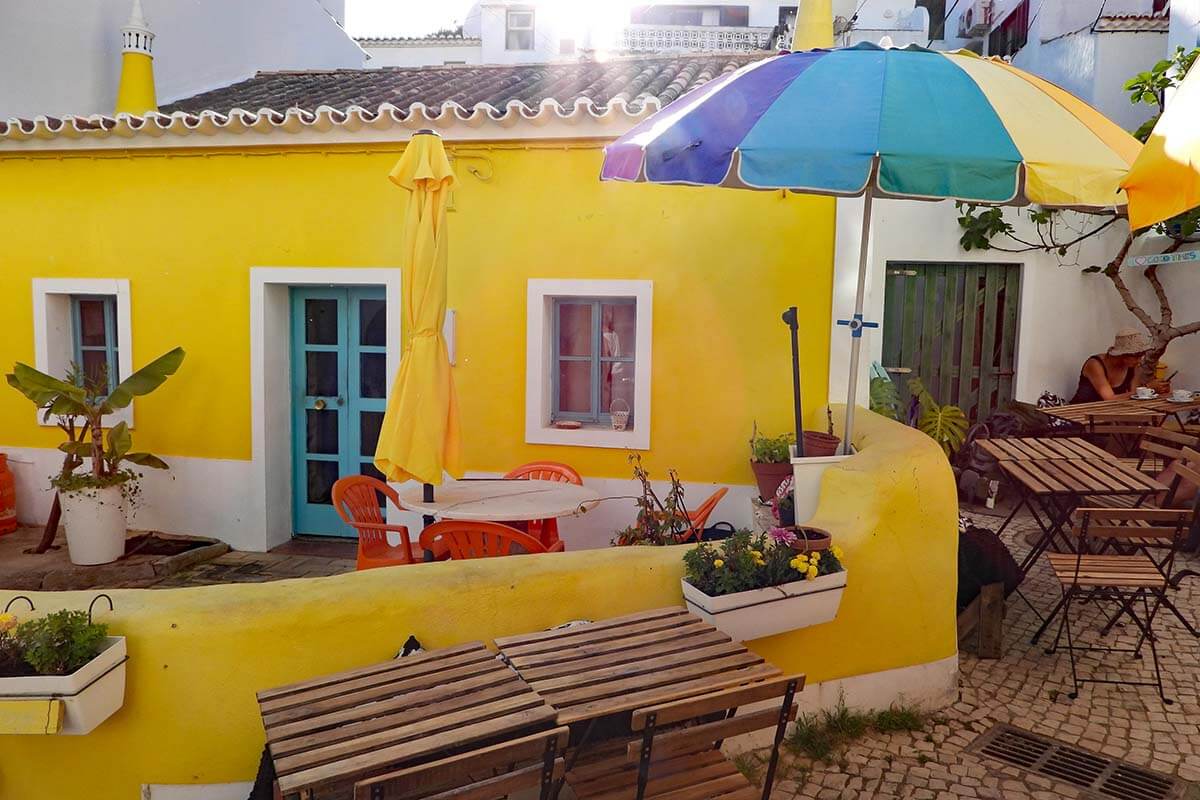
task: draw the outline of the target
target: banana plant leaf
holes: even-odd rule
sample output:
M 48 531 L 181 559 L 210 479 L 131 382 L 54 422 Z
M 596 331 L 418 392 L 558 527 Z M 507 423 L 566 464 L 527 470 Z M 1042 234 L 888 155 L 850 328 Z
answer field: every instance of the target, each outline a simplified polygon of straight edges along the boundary
M 156 389 L 169 377 L 177 371 L 185 356 L 185 352 L 181 347 L 176 347 L 128 377 L 117 386 L 106 399 L 105 405 L 114 410 L 127 407 L 135 396 L 145 395 Z

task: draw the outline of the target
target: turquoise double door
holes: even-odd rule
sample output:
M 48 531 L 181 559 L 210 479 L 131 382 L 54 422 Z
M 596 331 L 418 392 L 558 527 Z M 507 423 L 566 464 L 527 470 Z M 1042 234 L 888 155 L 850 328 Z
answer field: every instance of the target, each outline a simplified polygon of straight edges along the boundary
M 332 505 L 332 486 L 340 477 L 362 474 L 383 478 L 372 463 L 384 415 L 389 378 L 386 363 L 386 301 L 383 287 L 295 287 L 291 289 L 291 347 L 293 459 L 293 526 L 296 534 L 353 537 L 356 533 L 342 522 Z

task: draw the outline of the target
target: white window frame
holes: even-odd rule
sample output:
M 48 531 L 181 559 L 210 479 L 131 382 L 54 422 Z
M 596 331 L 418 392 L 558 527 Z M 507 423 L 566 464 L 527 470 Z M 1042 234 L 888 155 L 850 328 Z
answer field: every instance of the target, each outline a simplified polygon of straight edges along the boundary
M 527 302 L 526 419 L 525 439 L 526 443 L 622 449 L 648 450 L 650 446 L 652 322 L 653 282 L 646 280 L 588 280 L 532 279 L 528 281 Z M 588 427 L 572 430 L 554 428 L 551 422 L 553 404 L 552 391 L 554 302 L 557 298 L 586 298 L 633 297 L 636 306 L 635 391 L 632 429 L 616 431 L 610 428 Z
M 506 10 L 505 23 L 505 50 L 515 52 L 527 52 L 536 50 L 536 20 L 534 8 L 511 8 Z M 529 31 L 530 47 L 514 47 L 510 45 L 511 33 Z M 514 27 L 512 22 L 514 14 L 528 14 L 530 22 L 528 26 Z
M 74 340 L 71 301 L 72 295 L 92 295 L 115 296 L 116 300 L 119 380 L 123 380 L 133 373 L 133 345 L 132 341 L 130 287 L 128 279 L 40 278 L 32 281 L 35 358 L 34 368 L 58 378 L 63 377 L 74 359 Z M 134 406 L 135 402 L 107 417 L 112 423 L 125 422 L 130 428 L 134 427 Z M 37 424 L 47 427 L 56 427 L 53 420 L 43 421 L 40 410 L 37 414 Z

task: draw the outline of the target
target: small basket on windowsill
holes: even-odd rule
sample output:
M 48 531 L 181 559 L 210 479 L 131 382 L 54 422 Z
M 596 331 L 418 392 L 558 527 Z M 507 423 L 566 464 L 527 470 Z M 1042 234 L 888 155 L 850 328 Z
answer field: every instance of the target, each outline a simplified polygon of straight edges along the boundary
M 625 431 L 627 427 L 631 411 L 628 403 L 623 400 L 618 398 L 611 403 L 610 408 L 611 422 L 614 431 Z

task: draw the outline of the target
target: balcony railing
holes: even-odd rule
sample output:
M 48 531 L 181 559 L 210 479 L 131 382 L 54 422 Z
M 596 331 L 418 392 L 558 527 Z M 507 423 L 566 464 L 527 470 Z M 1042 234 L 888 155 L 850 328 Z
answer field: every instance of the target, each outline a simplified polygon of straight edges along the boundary
M 737 27 L 635 24 L 625 27 L 621 35 L 620 46 L 622 50 L 635 53 L 680 51 L 693 52 L 729 52 L 767 50 L 772 48 L 772 40 L 775 29 L 768 27 Z

